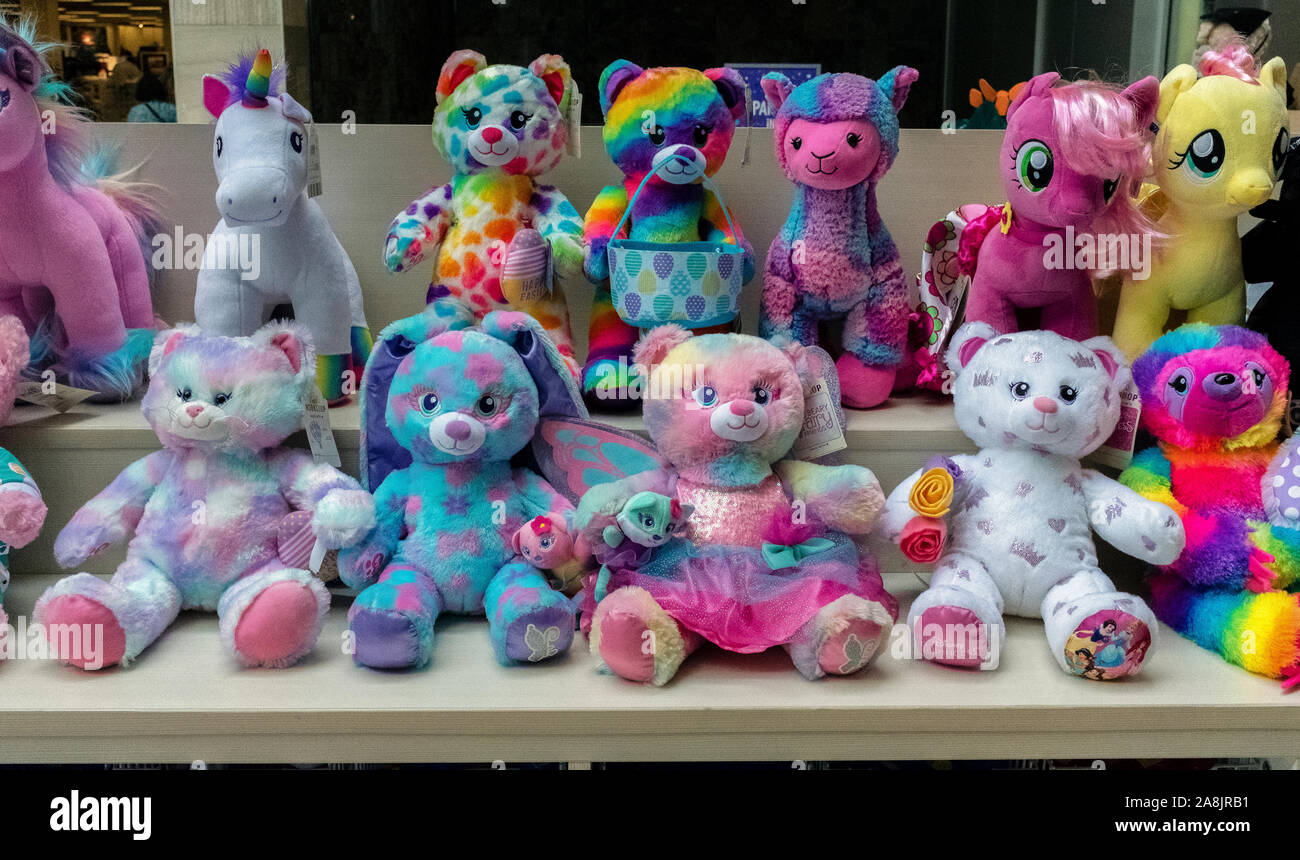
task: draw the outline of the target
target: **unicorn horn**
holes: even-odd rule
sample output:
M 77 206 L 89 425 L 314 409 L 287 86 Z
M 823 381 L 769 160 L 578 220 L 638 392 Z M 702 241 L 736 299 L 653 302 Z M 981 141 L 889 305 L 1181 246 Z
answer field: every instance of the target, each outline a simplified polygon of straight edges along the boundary
M 249 99 L 261 104 L 265 103 L 269 92 L 272 67 L 271 55 L 267 49 L 261 49 L 255 59 L 245 84 L 245 94 Z

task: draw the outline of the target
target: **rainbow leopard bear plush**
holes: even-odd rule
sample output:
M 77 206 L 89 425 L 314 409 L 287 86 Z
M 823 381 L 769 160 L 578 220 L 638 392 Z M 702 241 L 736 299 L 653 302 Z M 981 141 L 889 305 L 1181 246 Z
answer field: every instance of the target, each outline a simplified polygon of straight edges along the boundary
M 182 609 L 216 610 L 223 644 L 244 666 L 282 667 L 294 663 L 313 648 L 329 605 L 329 593 L 311 572 L 283 561 L 278 540 L 286 517 L 294 510 L 312 511 L 311 531 L 326 547 L 339 548 L 360 539 L 374 523 L 373 502 L 355 480 L 282 442 L 303 425 L 305 405 L 316 386 L 314 351 L 305 330 L 293 324 L 271 323 L 248 337 L 203 336 L 192 326 L 159 333 L 149 361 L 150 382 L 142 408 L 164 448 L 136 461 L 77 512 L 55 540 L 54 555 L 61 567 L 70 568 L 132 535 L 124 561 L 109 582 L 85 572 L 60 580 L 41 597 L 34 612 L 60 659 L 87 670 L 130 662 L 163 633 Z M 78 640 L 55 635 L 55 630 L 102 630 L 102 647 L 66 652 Z
M 437 106 L 432 123 L 434 147 L 454 168 L 452 181 L 432 187 L 393 219 L 385 243 L 385 265 L 391 273 L 406 271 L 432 255 L 436 264 L 426 300 L 430 302 L 450 295 L 470 307 L 480 320 L 489 311 L 511 308 L 528 312 L 540 322 L 575 374 L 579 371 L 573 352 L 567 304 L 558 283 L 549 292 L 535 287 L 515 295 L 502 281 L 506 272 L 545 270 L 545 257 L 537 249 L 544 242 L 549 248 L 555 274 L 561 278 L 576 277 L 582 268 L 581 216 L 561 191 L 536 179 L 560 163 L 570 139 L 570 112 L 579 96 L 568 65 L 557 55 L 542 55 L 528 66 L 488 65 L 483 55 L 470 50 L 453 52 L 441 70 L 436 89 Z
M 1151 606 L 1161 621 L 1229 662 L 1256 673 L 1285 680 L 1291 686 L 1300 680 L 1300 463 L 1296 439 L 1280 447 L 1276 438 L 1286 408 L 1289 366 L 1262 335 L 1239 327 L 1189 324 L 1161 337 L 1134 363 L 1133 374 L 1142 394 L 1142 424 L 1156 436 L 1159 445 L 1140 452 L 1119 480 L 1141 494 L 1176 509 L 1185 525 L 1187 547 L 1173 564 L 1151 570 Z

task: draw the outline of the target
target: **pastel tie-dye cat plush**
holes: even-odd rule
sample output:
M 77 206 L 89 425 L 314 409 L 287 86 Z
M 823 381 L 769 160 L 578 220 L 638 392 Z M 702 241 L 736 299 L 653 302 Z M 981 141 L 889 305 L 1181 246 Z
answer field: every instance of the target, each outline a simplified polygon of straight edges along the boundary
M 573 507 L 536 473 L 511 461 L 530 442 L 541 414 L 585 416 L 574 378 L 538 322 L 523 313 L 498 311 L 487 314 L 476 329 L 472 312 L 449 299 L 432 303 L 423 313 L 392 324 L 382 334 L 365 372 L 363 412 L 365 481 L 374 490 L 377 525 L 356 547 L 340 552 L 339 567 L 344 583 L 362 589 L 349 613 L 357 664 L 378 668 L 420 667 L 432 659 L 435 620 L 443 613 L 487 615 L 491 641 L 500 662 L 538 662 L 566 651 L 574 634 L 574 608 L 512 541 L 522 525 L 541 514 L 557 522 Z
M 583 391 L 590 401 L 609 407 L 635 407 L 636 401 L 623 395 L 636 376 L 628 368 L 639 331 L 622 320 L 611 299 L 607 248 L 642 179 L 671 159 L 679 165 L 650 179 L 637 198 L 625 226 L 625 239 L 656 243 L 721 241 L 745 248 L 743 281 L 749 282 L 754 272 L 753 250 L 738 229 L 733 236 L 717 197 L 701 183 L 702 177 L 715 175 L 722 166 L 734 136 L 736 120 L 745 114 L 746 89 L 740 74 L 733 69 L 642 68 L 626 60 L 616 60 L 603 71 L 599 83 L 601 108 L 605 119 L 602 135 L 608 155 L 624 176 L 622 184 L 603 187 L 586 214 L 584 226 L 586 276 L 597 285 L 590 319 L 588 359 L 583 372 Z M 689 321 L 673 320 L 686 327 Z
M 783 75 L 774 71 L 763 78 L 763 88 L 775 116 L 775 144 L 779 164 L 796 187 L 795 201 L 786 222 L 768 249 L 759 332 L 763 337 L 787 336 L 809 346 L 819 343 L 819 326 L 832 321 L 842 323 L 841 352 L 836 364 L 844 405 L 866 409 L 882 403 L 890 392 L 907 343 L 910 310 L 907 286 L 897 248 L 879 216 L 875 187 L 898 155 L 898 114 L 918 74 L 915 69 L 899 65 L 876 81 L 853 74 L 823 74 L 796 87 Z
M 1077 343 L 1052 332 L 1034 331 L 1000 335 L 984 323 L 967 323 L 956 332 L 946 358 L 956 374 L 953 393 L 956 423 L 980 447 L 979 453 L 942 458 L 956 485 L 946 514 L 935 512 L 946 523 L 947 538 L 927 588 L 909 608 L 908 625 L 924 659 L 953 666 L 996 668 L 1005 632 L 1003 614 L 1042 619 L 1052 655 L 1063 670 L 1092 680 L 1108 680 L 1138 673 L 1155 642 L 1156 618 L 1140 597 L 1118 591 L 1098 565 L 1093 530 L 1117 549 L 1148 563 L 1166 563 L 1177 557 L 1185 542 L 1182 525 L 1170 507 L 1146 499 L 1079 461 L 1109 439 L 1121 417 L 1121 394 L 1131 377 L 1116 346 L 1104 336 Z M 908 526 L 915 518 L 918 485 L 928 470 L 917 470 L 890 494 L 880 526 L 881 536 L 904 545 Z
M 511 297 L 503 293 L 503 275 L 517 253 L 522 257 L 531 255 L 514 240 L 526 230 L 535 230 L 548 245 L 556 276 L 575 277 L 582 267 L 581 217 L 563 193 L 553 186 L 538 183 L 537 178 L 556 167 L 577 127 L 570 125 L 570 113 L 579 96 L 568 66 L 559 55 L 541 55 L 528 66 L 488 65 L 484 56 L 469 49 L 454 52 L 443 66 L 436 87 L 437 106 L 432 123 L 434 148 L 453 166 L 452 181 L 432 187 L 393 219 L 385 242 L 385 264 L 390 272 L 406 271 L 431 256 L 435 265 L 426 301 L 452 296 L 469 306 L 479 320 L 490 311 L 509 308 L 526 311 L 539 321 L 576 375 L 578 366 L 574 358 L 567 305 L 560 286 Z
M 1294 439 L 1279 447 L 1276 436 L 1286 410 L 1289 366 L 1262 335 L 1239 327 L 1187 324 L 1159 338 L 1134 364 L 1134 376 L 1142 396 L 1142 424 L 1157 437 L 1158 445 L 1140 452 L 1119 480 L 1141 494 L 1176 510 L 1187 532 L 1187 547 L 1173 562 L 1150 572 L 1151 603 L 1159 619 L 1205 648 L 1250 671 L 1296 684 L 1300 679 L 1300 454 Z
M 583 594 L 584 627 L 590 614 L 590 648 L 601 666 L 626 679 L 658 685 L 667 684 L 689 654 L 706 641 L 735 652 L 756 653 L 779 645 L 787 650 L 797 670 L 809 679 L 861 671 L 875 658 L 896 617 L 897 603 L 883 586 L 875 560 L 854 542 L 870 533 L 885 499 L 872 472 L 857 465 L 826 466 L 789 458 L 803 424 L 810 370 L 804 346 L 792 343 L 784 350 L 758 337 L 736 334 L 695 335 L 670 323 L 651 329 L 641 340 L 633 357 L 650 371 L 643 415 L 654 449 L 599 427 L 544 426 L 541 437 L 557 442 L 553 457 L 569 489 L 579 489 L 592 473 L 609 468 L 606 481 L 584 490 L 575 519 L 594 547 L 611 525 L 625 538 L 595 556 L 609 570 Z M 616 475 L 617 465 L 640 461 L 649 467 Z
M 160 332 L 150 357 L 150 382 L 142 409 L 164 448 L 133 463 L 74 515 L 55 540 L 54 555 L 61 567 L 72 568 L 111 545 L 130 538 L 125 559 L 109 581 L 83 572 L 57 582 L 38 600 L 34 619 L 45 626 L 59 659 L 87 670 L 129 663 L 165 631 L 183 608 L 217 611 L 222 644 L 243 666 L 283 667 L 298 661 L 313 648 L 330 602 L 325 587 L 310 571 L 291 567 L 280 559 L 278 541 L 281 522 L 294 510 L 313 511 L 311 530 L 326 548 L 346 546 L 367 534 L 374 522 L 373 501 L 355 480 L 299 449 L 283 447 L 284 440 L 303 426 L 305 405 L 315 384 L 314 351 L 306 332 L 295 324 L 271 323 L 248 337 L 204 336 L 193 326 Z M 56 636 L 56 630 L 103 631 L 95 649 L 62 650 L 77 638 Z

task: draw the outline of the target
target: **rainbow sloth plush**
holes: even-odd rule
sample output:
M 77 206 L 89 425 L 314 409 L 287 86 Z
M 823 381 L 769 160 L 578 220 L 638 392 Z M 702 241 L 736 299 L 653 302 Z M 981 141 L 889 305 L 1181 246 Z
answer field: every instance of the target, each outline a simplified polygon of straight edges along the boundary
M 744 247 L 744 282 L 753 278 L 753 251 L 737 228 L 733 235 L 717 197 L 702 184 L 703 177 L 714 175 L 721 168 L 734 136 L 736 120 L 745 113 L 745 84 L 733 69 L 642 68 L 626 60 L 617 60 L 604 70 L 599 81 L 601 107 L 605 118 L 602 134 L 607 153 L 623 174 L 623 183 L 604 187 L 588 211 L 584 222 L 585 273 L 597 286 L 590 320 L 589 353 L 583 376 L 584 395 L 617 398 L 619 379 L 620 358 L 629 366 L 639 330 L 624 322 L 612 304 L 606 249 L 637 188 L 646 174 L 671 160 L 677 162 L 646 183 L 628 216 L 625 238 L 656 243 L 719 241 Z M 688 327 L 690 320 L 670 320 Z
M 1257 71 L 1249 51 L 1240 45 L 1204 55 L 1198 70 L 1188 65 L 1177 66 L 1161 81 L 1157 119 L 1160 129 L 1153 150 L 1154 178 L 1158 188 L 1148 191 L 1143 207 L 1165 237 L 1150 263 L 1149 277 L 1139 280 L 1127 271 L 1120 296 L 1113 338 L 1132 360 L 1164 332 L 1171 310 L 1186 311 L 1188 321 L 1216 325 L 1241 323 L 1245 318 L 1245 286 L 1237 217 L 1268 199 L 1284 162 L 1289 142 L 1285 61 L 1276 57 Z
M 1140 453 L 1119 480 L 1146 497 L 1167 504 L 1182 517 L 1188 542 L 1174 564 L 1153 569 L 1151 576 L 1152 607 L 1160 620 L 1228 661 L 1258 674 L 1296 680 L 1300 659 L 1300 519 L 1300 455 L 1292 442 L 1280 450 L 1276 438 L 1286 404 L 1289 366 L 1262 335 L 1239 327 L 1189 324 L 1159 338 L 1132 368 L 1143 399 L 1142 424 L 1157 437 L 1159 444 Z
M 888 396 L 907 343 L 909 312 L 907 288 L 896 246 L 880 218 L 875 187 L 898 155 L 898 114 L 918 73 L 914 69 L 900 65 L 876 81 L 853 74 L 824 74 L 795 87 L 782 73 L 771 73 L 763 78 L 763 89 L 776 115 L 775 141 L 778 159 L 787 177 L 796 185 L 796 198 L 785 224 L 768 249 L 759 333 L 766 337 L 786 335 L 808 346 L 817 344 L 819 324 L 839 320 L 844 325 L 837 368 L 844 404 L 858 409 L 876 406 Z

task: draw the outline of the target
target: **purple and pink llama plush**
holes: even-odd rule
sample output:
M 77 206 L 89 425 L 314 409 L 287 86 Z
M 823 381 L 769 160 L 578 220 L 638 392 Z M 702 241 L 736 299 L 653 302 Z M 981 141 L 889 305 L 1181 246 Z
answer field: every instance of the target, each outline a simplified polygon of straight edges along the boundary
M 898 114 L 918 73 L 915 69 L 899 65 L 876 81 L 853 74 L 823 74 L 796 87 L 784 75 L 774 72 L 763 77 L 763 90 L 775 114 L 775 143 L 778 162 L 797 188 L 790 215 L 768 250 L 759 332 L 765 337 L 788 336 L 806 345 L 817 345 L 821 324 L 842 321 L 842 352 L 836 363 L 844 405 L 866 409 L 882 403 L 890 392 L 907 343 L 909 316 L 907 287 L 898 251 L 879 214 L 875 187 L 899 154 Z
M 1008 202 L 999 210 L 992 206 L 980 217 L 970 220 L 960 238 L 959 258 L 971 280 L 964 319 L 986 323 L 1002 334 L 1027 329 L 1045 329 L 1078 341 L 1098 334 L 1092 277 L 1110 270 L 1094 257 L 1086 267 L 1075 265 L 1084 238 L 1120 237 L 1125 241 L 1154 231 L 1151 222 L 1140 213 L 1132 194 L 1149 167 L 1159 89 L 1156 78 L 1146 77 L 1123 90 L 1095 81 L 1061 83 L 1060 76 L 1052 71 L 1032 78 L 1009 107 L 999 166 Z
M 56 629 L 102 630 L 102 648 L 57 654 L 61 660 L 88 670 L 129 663 L 165 631 L 182 609 L 216 610 L 223 645 L 244 666 L 284 667 L 298 661 L 313 648 L 329 605 L 329 593 L 311 572 L 287 563 L 279 539 L 281 523 L 294 510 L 312 511 L 311 532 L 329 549 L 349 545 L 364 536 L 374 524 L 373 500 L 354 480 L 301 450 L 282 446 L 285 439 L 303 426 L 304 409 L 315 386 L 314 350 L 305 331 L 292 324 L 271 323 L 249 337 L 204 336 L 192 326 L 159 333 L 150 358 L 150 382 L 142 408 L 164 448 L 133 463 L 75 514 L 55 540 L 55 559 L 66 569 L 131 536 L 125 559 L 109 582 L 85 572 L 60 580 L 38 600 L 34 618 L 50 632 L 51 648 L 61 649 L 74 639 L 53 635 Z
M 110 157 L 94 146 L 90 120 L 70 103 L 70 87 L 56 79 L 42 56 L 51 46 L 33 44 L 33 28 L 28 22 L 13 28 L 0 23 L 0 246 L 0 312 L 18 317 L 32 338 L 32 370 L 51 369 L 74 386 L 94 390 L 107 400 L 127 400 L 142 383 L 155 325 L 146 259 L 155 213 L 141 186 L 108 175 Z
M 473 311 L 450 299 L 432 302 L 423 313 L 391 324 L 382 332 L 362 379 L 363 479 L 374 492 L 377 522 L 360 543 L 339 553 L 339 571 L 346 585 L 362 589 L 348 613 L 356 663 L 375 668 L 424 667 L 432 658 L 435 620 L 444 613 L 487 616 L 490 640 L 501 663 L 536 663 L 564 653 L 574 637 L 575 611 L 568 597 L 553 588 L 538 565 L 549 563 L 513 541 L 521 526 L 540 515 L 559 523 L 573 506 L 537 473 L 511 462 L 532 440 L 539 418 L 550 414 L 586 418 L 576 383 L 564 355 L 535 319 L 520 312 L 489 311 L 476 329 Z

